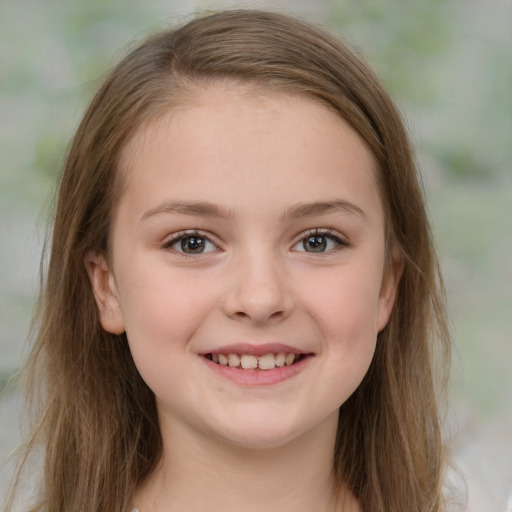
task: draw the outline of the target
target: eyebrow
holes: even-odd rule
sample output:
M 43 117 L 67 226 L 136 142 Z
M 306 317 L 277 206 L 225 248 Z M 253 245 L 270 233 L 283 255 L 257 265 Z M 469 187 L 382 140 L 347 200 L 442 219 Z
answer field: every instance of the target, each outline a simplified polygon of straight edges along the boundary
M 235 217 L 235 212 L 213 203 L 200 201 L 185 201 L 167 200 L 146 211 L 139 220 L 144 221 L 154 216 L 162 213 L 195 216 L 204 216 L 225 219 Z M 339 199 L 334 200 L 313 202 L 309 203 L 299 203 L 288 208 L 284 212 L 281 217 L 284 220 L 322 215 L 339 212 L 351 214 L 361 217 L 365 221 L 370 222 L 364 211 L 358 206 L 348 201 Z
M 357 205 L 348 201 L 339 199 L 334 199 L 329 201 L 323 201 L 308 203 L 300 203 L 292 206 L 286 210 L 282 216 L 282 219 L 307 217 L 311 216 L 322 215 L 339 212 L 351 214 L 358 216 L 369 223 L 369 219 L 364 211 Z
M 153 216 L 163 213 L 196 216 L 205 216 L 217 218 L 230 218 L 234 217 L 234 212 L 212 203 L 199 201 L 184 201 L 166 200 L 145 212 L 139 220 L 144 221 Z

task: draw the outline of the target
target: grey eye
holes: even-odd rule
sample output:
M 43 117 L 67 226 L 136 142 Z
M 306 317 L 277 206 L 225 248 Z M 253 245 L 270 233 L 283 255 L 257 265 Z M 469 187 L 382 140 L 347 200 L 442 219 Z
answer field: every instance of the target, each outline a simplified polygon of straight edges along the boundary
M 167 246 L 178 252 L 186 254 L 198 254 L 215 251 L 217 249 L 215 245 L 209 240 L 205 236 L 197 235 L 185 235 L 176 240 L 169 244 Z
M 180 243 L 180 247 L 183 252 L 192 253 L 200 253 L 204 252 L 206 245 L 206 239 L 203 237 L 192 236 L 186 237 L 181 239 Z
M 305 252 L 323 252 L 327 249 L 328 245 L 328 240 L 326 236 L 320 235 L 312 235 L 314 236 L 309 236 L 302 240 L 302 244 Z
M 314 232 L 314 231 L 303 238 L 291 249 L 295 251 L 313 253 L 322 253 L 331 251 L 339 248 L 349 246 L 346 242 L 340 238 L 328 232 Z

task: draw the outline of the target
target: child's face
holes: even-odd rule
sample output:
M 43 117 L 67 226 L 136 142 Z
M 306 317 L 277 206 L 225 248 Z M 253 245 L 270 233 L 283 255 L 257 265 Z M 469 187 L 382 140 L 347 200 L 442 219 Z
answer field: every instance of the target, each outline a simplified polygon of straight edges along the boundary
M 91 257 L 88 262 L 104 328 L 112 333 L 126 331 L 133 357 L 141 375 L 155 393 L 162 430 L 194 432 L 246 446 L 275 446 L 317 429 L 335 428 L 338 408 L 359 385 L 372 359 L 378 332 L 387 324 L 401 267 L 395 258 L 386 259 L 383 206 L 375 182 L 372 156 L 356 133 L 325 107 L 305 97 L 248 95 L 243 89 L 213 87 L 196 95 L 194 101 L 143 129 L 125 151 L 123 164 L 124 190 L 114 214 L 111 238 L 111 270 L 103 259 Z M 231 355 L 230 364 L 261 365 L 263 369 L 231 368 L 211 360 Z M 287 366 L 280 354 L 296 353 L 297 363 Z

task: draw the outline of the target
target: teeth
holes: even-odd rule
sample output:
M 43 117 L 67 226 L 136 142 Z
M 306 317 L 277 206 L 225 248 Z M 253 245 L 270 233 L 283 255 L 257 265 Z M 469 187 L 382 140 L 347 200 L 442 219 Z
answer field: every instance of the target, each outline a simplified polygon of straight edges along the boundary
M 259 368 L 263 370 L 267 370 L 274 369 L 275 367 L 275 358 L 273 354 L 267 354 L 260 357 L 258 363 Z
M 278 353 L 275 357 L 275 365 L 279 367 L 285 366 L 284 365 L 286 361 L 286 354 L 284 353 Z
M 240 364 L 240 358 L 237 354 L 231 353 L 230 353 L 228 357 L 229 366 L 235 368 L 239 366 Z
M 211 354 L 211 360 L 216 363 L 233 368 L 252 369 L 271 370 L 277 367 L 282 367 L 286 365 L 293 365 L 299 355 L 293 353 L 281 353 L 273 354 L 271 353 L 260 356 L 245 354 L 240 355 L 235 353 L 223 354 L 220 353 L 216 354 Z
M 292 365 L 294 362 L 295 358 L 295 354 L 294 353 L 290 353 L 286 355 L 285 361 L 286 365 Z
M 243 369 L 253 369 L 257 368 L 258 364 L 258 358 L 254 356 L 250 355 L 242 355 L 240 359 L 241 359 L 241 365 Z

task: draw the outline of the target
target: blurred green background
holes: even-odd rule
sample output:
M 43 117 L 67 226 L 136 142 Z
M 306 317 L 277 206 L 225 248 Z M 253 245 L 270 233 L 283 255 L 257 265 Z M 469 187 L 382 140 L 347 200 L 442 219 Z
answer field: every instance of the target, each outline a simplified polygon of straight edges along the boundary
M 0 388 L 19 365 L 32 310 L 37 281 L 40 249 L 52 203 L 53 192 L 66 148 L 83 110 L 104 73 L 136 42 L 159 28 L 182 21 L 195 11 L 226 6 L 279 8 L 329 26 L 366 55 L 400 106 L 416 147 L 449 296 L 451 321 L 456 348 L 452 381 L 451 407 L 448 422 L 454 432 L 456 461 L 468 481 L 470 510 L 512 512 L 512 193 L 512 0 L 307 0 L 241 3 L 174 0 L 0 0 Z M 16 411 L 19 405 L 16 390 L 5 390 L 0 400 L 0 500 L 11 468 L 3 460 L 16 442 Z

